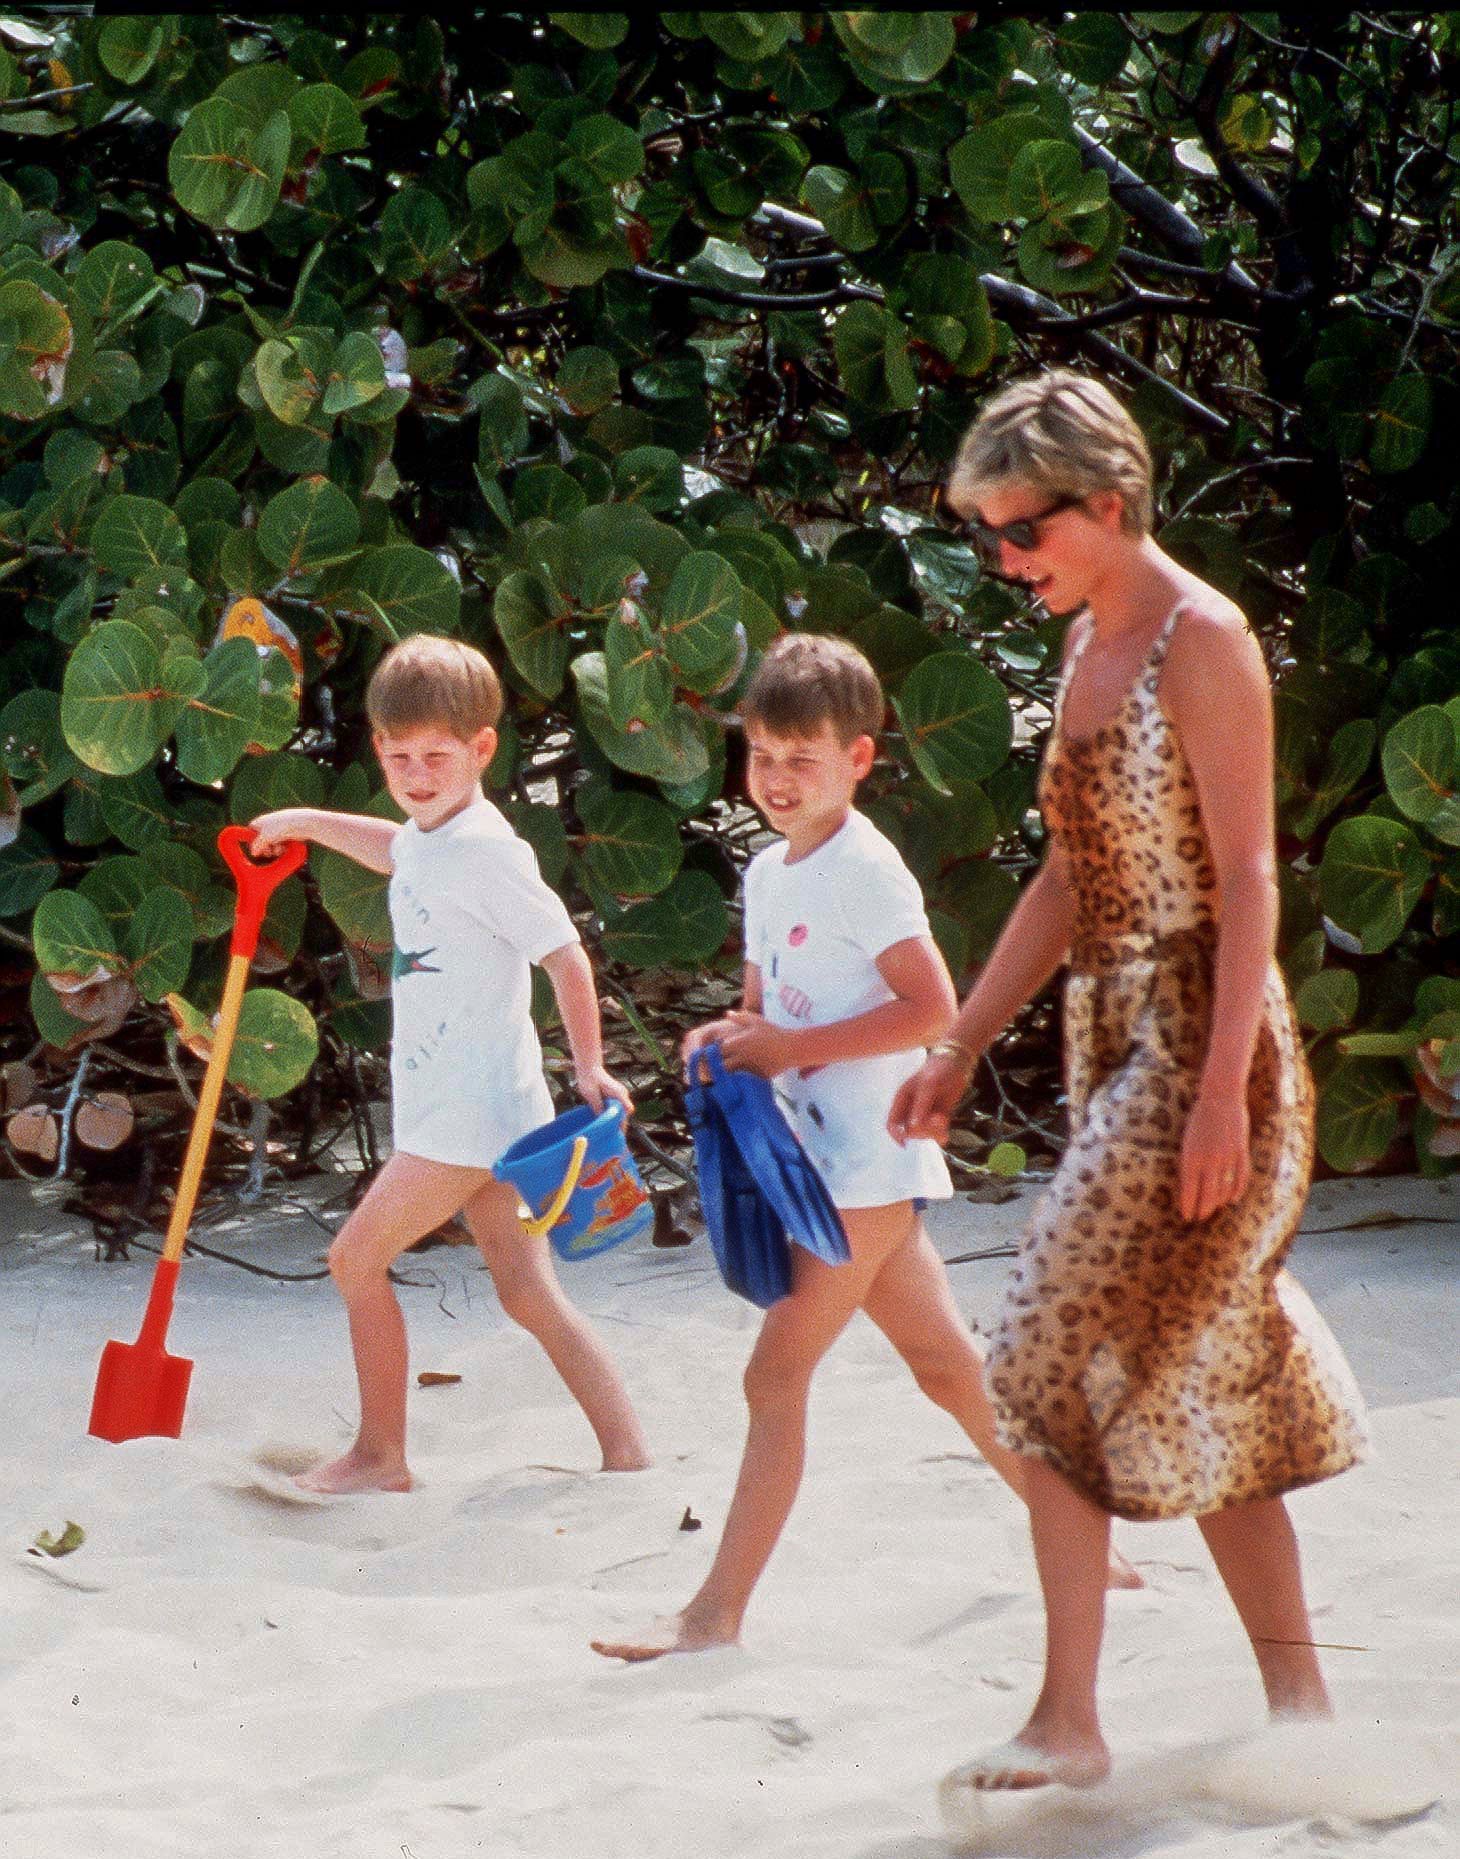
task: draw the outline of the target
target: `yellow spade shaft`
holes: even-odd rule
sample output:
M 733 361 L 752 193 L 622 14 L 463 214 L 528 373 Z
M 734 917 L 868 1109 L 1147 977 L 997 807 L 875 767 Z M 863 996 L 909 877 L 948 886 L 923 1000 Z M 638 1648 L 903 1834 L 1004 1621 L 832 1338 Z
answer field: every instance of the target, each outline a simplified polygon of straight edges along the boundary
M 234 954 L 230 959 L 217 1024 L 161 1255 L 162 1259 L 175 1262 L 180 1259 L 194 1209 L 238 1023 L 251 962 L 247 954 Z

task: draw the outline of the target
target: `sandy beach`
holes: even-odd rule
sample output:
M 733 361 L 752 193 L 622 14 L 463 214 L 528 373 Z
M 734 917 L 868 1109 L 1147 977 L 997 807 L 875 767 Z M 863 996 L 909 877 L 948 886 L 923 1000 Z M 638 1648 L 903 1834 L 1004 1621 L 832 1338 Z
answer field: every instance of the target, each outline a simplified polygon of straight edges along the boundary
M 599 1474 L 588 1428 L 531 1342 L 506 1322 L 474 1251 L 440 1247 L 404 1261 L 414 1367 L 461 1380 L 412 1390 L 413 1494 L 305 1501 L 286 1476 L 346 1439 L 355 1404 L 343 1313 L 328 1281 L 276 1284 L 203 1257 L 186 1262 L 168 1346 L 196 1361 L 183 1438 L 107 1445 L 85 1431 L 102 1343 L 136 1336 L 154 1261 L 97 1264 L 88 1229 L 17 1183 L 0 1189 L 5 1509 L 0 1715 L 7 1758 L 0 1822 L 3 1858 L 436 1859 L 594 1854 L 594 1859 L 932 1859 L 951 1850 L 936 1793 L 943 1772 L 1016 1728 L 1040 1670 L 1041 1616 L 1022 1512 L 945 1416 L 924 1402 L 878 1332 L 860 1318 L 829 1357 L 814 1391 L 808 1480 L 737 1649 L 628 1669 L 597 1659 L 587 1642 L 686 1600 L 714 1550 L 743 1438 L 740 1378 L 758 1315 L 721 1288 L 704 1242 L 659 1252 L 645 1241 L 564 1270 L 574 1295 L 613 1341 L 659 1459 L 646 1474 Z M 1113 1596 L 1103 1679 L 1117 1772 L 1103 1789 L 1003 1804 L 966 1837 L 1013 1859 L 1270 1859 L 1366 1852 L 1402 1859 L 1460 1854 L 1460 1807 L 1432 1779 L 1460 1774 L 1455 1544 L 1460 1540 L 1460 1384 L 1452 1291 L 1460 1185 L 1387 1180 L 1319 1184 L 1293 1264 L 1343 1343 L 1371 1405 L 1376 1449 L 1369 1465 L 1294 1498 L 1316 1621 L 1343 1721 L 1335 1731 L 1264 1735 L 1257 1675 L 1192 1524 L 1120 1527 L 1147 1588 Z M 284 1271 L 317 1269 L 324 1235 L 303 1217 L 272 1206 L 211 1226 L 206 1242 Z M 948 1258 L 1012 1241 L 1024 1211 L 1018 1201 L 938 1208 L 933 1237 Z M 1006 1260 L 954 1264 L 959 1303 L 974 1323 L 991 1310 Z M 55 1559 L 31 1548 L 72 1519 L 86 1532 L 80 1549 Z

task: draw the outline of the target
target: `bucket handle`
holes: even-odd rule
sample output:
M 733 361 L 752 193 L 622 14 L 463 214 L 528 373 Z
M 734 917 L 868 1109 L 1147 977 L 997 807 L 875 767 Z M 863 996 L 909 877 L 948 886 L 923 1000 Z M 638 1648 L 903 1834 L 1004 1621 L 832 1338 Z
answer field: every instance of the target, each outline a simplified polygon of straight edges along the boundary
M 523 1222 L 525 1230 L 530 1237 L 539 1237 L 547 1233 L 559 1218 L 577 1186 L 588 1147 L 588 1139 L 581 1135 L 574 1138 L 572 1150 L 563 1178 L 544 1212 Z

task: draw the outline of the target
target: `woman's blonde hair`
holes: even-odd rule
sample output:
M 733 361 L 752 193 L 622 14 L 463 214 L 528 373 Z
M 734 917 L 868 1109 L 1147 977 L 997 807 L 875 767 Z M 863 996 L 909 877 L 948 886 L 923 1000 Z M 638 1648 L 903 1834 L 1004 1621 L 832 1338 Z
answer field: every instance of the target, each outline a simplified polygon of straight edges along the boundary
M 983 491 L 1012 482 L 1026 485 L 1053 499 L 1114 490 L 1123 504 L 1122 527 L 1136 534 L 1149 534 L 1154 518 L 1153 466 L 1146 440 L 1128 411 L 1102 383 L 1071 370 L 1052 369 L 1012 382 L 986 403 L 963 440 L 949 480 L 948 502 L 959 515 L 968 516 Z
M 366 691 L 366 711 L 373 730 L 389 736 L 424 727 L 444 729 L 467 743 L 484 728 L 496 726 L 504 705 L 498 676 L 483 652 L 459 639 L 418 633 L 391 648 L 376 667 Z

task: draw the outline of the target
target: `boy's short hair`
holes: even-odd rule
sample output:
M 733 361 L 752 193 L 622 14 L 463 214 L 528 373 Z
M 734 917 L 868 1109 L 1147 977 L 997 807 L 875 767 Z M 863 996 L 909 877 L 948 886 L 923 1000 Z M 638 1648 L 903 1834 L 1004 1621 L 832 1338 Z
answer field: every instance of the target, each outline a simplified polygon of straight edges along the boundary
M 948 502 L 961 516 L 970 515 L 983 491 L 1009 482 L 1026 485 L 1052 500 L 1114 490 L 1123 502 L 1122 528 L 1134 534 L 1149 534 L 1154 520 L 1153 465 L 1144 435 L 1124 406 L 1102 383 L 1070 369 L 1048 369 L 1008 384 L 984 406 L 963 439 L 949 479 Z
M 366 691 L 366 711 L 374 731 L 394 736 L 419 727 L 443 727 L 464 742 L 497 723 L 504 707 L 501 686 L 495 670 L 481 650 L 459 639 L 416 633 L 390 649 L 376 667 Z
M 823 634 L 793 632 L 782 636 L 764 653 L 739 708 L 743 725 L 757 724 L 777 736 L 811 736 L 828 723 L 844 747 L 863 734 L 876 738 L 882 726 L 886 702 L 876 672 L 863 654 L 846 640 Z

